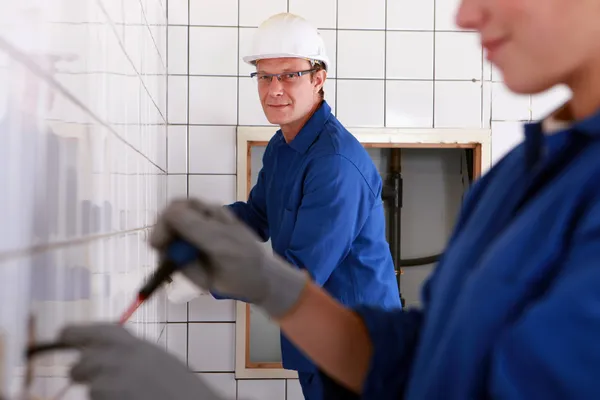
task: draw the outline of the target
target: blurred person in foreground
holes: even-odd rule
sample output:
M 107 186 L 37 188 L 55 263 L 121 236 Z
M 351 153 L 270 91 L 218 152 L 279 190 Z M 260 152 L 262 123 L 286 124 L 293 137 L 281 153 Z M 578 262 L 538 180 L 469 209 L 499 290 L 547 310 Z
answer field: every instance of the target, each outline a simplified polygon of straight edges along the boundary
M 331 377 L 339 386 L 337 398 L 390 399 L 600 399 L 600 160 L 600 0 L 462 0 L 456 19 L 461 28 L 478 31 L 489 60 L 502 72 L 506 86 L 515 93 L 534 94 L 564 83 L 573 91 L 571 100 L 540 122 L 525 124 L 525 139 L 473 186 L 462 208 L 454 231 L 438 266 L 423 288 L 423 309 L 405 311 L 389 311 L 367 306 L 345 308 L 312 282 L 307 274 L 264 252 L 253 233 L 226 210 L 197 200 L 173 202 L 162 215 L 151 242 L 160 251 L 178 234 L 208 253 L 211 263 L 191 266 L 183 272 L 200 287 L 242 297 L 260 306 L 279 323 L 284 333 L 315 362 L 323 376 Z M 86 345 L 75 377 L 97 391 L 93 399 L 115 398 L 142 399 L 219 399 L 199 394 L 203 383 L 185 372 L 183 365 L 170 375 L 166 361 L 173 358 L 128 335 L 118 327 L 101 327 L 127 337 L 132 358 L 95 356 L 93 351 L 105 341 L 97 327 L 67 327 L 62 338 L 72 343 Z M 112 384 L 126 389 L 128 396 L 107 397 Z M 138 375 L 148 376 L 142 387 L 134 386 L 128 377 Z M 122 341 L 114 340 L 105 348 L 117 349 Z M 146 356 L 149 363 L 134 363 Z

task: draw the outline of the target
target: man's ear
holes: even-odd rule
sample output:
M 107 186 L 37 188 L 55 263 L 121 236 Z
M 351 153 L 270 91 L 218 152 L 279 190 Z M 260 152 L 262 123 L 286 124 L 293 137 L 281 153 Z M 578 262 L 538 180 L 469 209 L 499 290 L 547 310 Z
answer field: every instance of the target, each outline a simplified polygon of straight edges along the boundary
M 324 86 L 324 84 L 326 79 L 327 73 L 325 70 L 320 70 L 315 73 L 314 78 L 315 76 L 314 82 L 315 80 L 315 88 L 316 92 L 319 92 Z

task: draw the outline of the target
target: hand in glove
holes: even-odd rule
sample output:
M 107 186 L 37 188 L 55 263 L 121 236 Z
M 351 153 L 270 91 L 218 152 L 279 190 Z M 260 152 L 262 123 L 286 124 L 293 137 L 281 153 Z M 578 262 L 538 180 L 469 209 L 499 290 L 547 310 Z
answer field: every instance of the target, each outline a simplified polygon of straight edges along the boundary
M 268 314 L 276 318 L 284 316 L 296 303 L 309 278 L 306 272 L 291 266 L 278 256 L 267 251 L 254 233 L 228 209 L 219 205 L 212 205 L 196 199 L 173 201 L 161 215 L 153 232 L 150 241 L 152 246 L 163 252 L 174 239 L 182 239 L 202 250 L 208 258 L 181 270 L 190 280 L 203 289 L 244 300 L 262 307 Z
M 135 337 L 124 328 L 115 324 L 95 324 L 86 326 L 73 326 L 65 328 L 61 334 L 60 341 L 70 346 L 81 349 L 81 357 L 71 370 L 71 376 L 74 381 L 88 385 L 91 400 L 163 400 L 167 399 L 188 400 L 225 400 L 213 392 L 201 379 L 193 374 L 178 360 L 153 344 Z

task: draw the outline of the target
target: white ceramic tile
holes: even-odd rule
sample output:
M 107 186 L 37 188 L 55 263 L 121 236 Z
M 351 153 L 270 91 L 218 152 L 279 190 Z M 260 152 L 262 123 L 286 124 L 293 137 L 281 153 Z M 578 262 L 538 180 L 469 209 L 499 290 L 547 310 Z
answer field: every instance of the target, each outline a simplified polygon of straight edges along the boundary
M 479 128 L 481 125 L 481 99 L 482 91 L 480 82 L 435 82 L 435 92 L 434 127 L 439 128 Z
M 262 108 L 259 97 L 257 83 L 255 79 L 251 78 L 241 77 L 239 80 L 239 125 L 264 125 L 269 126 L 271 125 L 267 119 Z
M 188 23 L 188 0 L 167 0 L 168 8 L 168 19 L 167 17 L 168 24 L 187 25 Z
M 161 124 L 165 124 L 158 127 L 157 128 L 158 142 L 157 140 L 154 156 L 158 167 L 166 171 L 167 167 L 167 130 L 166 121 L 162 121 Z
M 190 36 L 189 69 L 191 75 L 236 75 L 238 68 L 238 29 L 227 27 L 190 27 Z
M 282 400 L 286 398 L 286 380 L 238 380 L 238 396 L 240 399 L 257 400 Z
M 252 44 L 253 36 L 257 29 L 258 28 L 239 28 L 239 75 L 248 77 L 250 74 L 256 70 L 255 66 L 244 62 L 243 59 L 244 56 L 249 55 L 252 49 Z
M 385 52 L 385 32 L 381 31 L 338 31 L 338 44 L 337 55 L 338 59 L 337 74 L 338 78 L 384 78 Z
M 218 300 L 208 294 L 193 299 L 189 304 L 189 322 L 231 322 L 235 321 L 235 301 L 231 300 Z
M 503 77 L 501 72 L 496 66 L 492 65 L 491 67 L 492 81 L 497 82 L 501 82 L 503 81 Z
M 237 124 L 237 78 L 233 77 L 208 77 L 190 76 L 190 113 L 189 111 L 190 124 Z
M 228 400 L 235 400 L 237 392 L 237 386 L 236 382 L 235 375 L 231 373 L 197 373 L 198 377 L 204 381 L 207 385 L 219 395 Z
M 187 309 L 188 305 L 187 303 L 179 304 L 167 301 L 167 322 L 187 322 L 187 313 L 188 313 Z M 184 177 L 187 183 L 187 176 Z
M 304 400 L 304 396 L 300 385 L 298 379 L 288 379 L 287 382 L 287 395 L 286 400 Z
M 324 97 L 325 100 L 329 105 L 333 114 L 336 115 L 336 91 L 337 83 L 335 79 L 326 79 L 324 87 L 325 96 Z
M 223 204 L 228 204 L 234 202 L 236 199 L 236 184 L 235 175 L 189 175 L 189 197 L 198 197 L 214 203 Z
M 435 29 L 439 31 L 450 31 L 461 30 L 456 24 L 456 14 L 461 0 L 435 0 Z
M 331 78 L 335 78 L 337 71 L 337 36 L 335 30 L 321 30 L 320 33 L 323 38 L 325 45 L 326 50 L 329 60 L 329 67 L 327 72 L 327 76 Z
M 502 122 L 492 121 L 492 163 L 494 164 L 501 160 L 504 156 L 524 139 L 523 124 L 519 122 Z
M 187 173 L 187 167 L 188 163 L 187 156 L 187 126 L 183 125 L 170 125 L 168 128 L 168 174 L 178 174 Z
M 542 93 L 532 96 L 531 104 L 532 112 L 532 120 L 538 120 L 544 118 L 569 100 L 571 96 L 571 92 L 565 85 L 559 85 Z
M 492 120 L 497 121 L 527 121 L 531 119 L 530 104 L 530 95 L 519 95 L 512 92 L 501 82 L 494 82 L 492 85 Z
M 341 80 L 337 79 L 337 103 L 336 107 L 338 119 L 347 127 L 379 127 L 384 125 L 384 81 L 376 80 Z
M 257 27 L 268 18 L 279 13 L 287 12 L 287 0 L 261 0 L 259 6 L 256 2 L 246 1 L 239 1 L 239 22 L 240 26 L 246 26 Z
M 385 29 L 386 18 L 385 14 L 386 10 L 386 0 L 370 0 L 367 5 L 364 1 L 358 0 L 340 0 L 338 4 L 338 28 L 343 29 Z
M 289 0 L 289 12 L 301 16 L 306 19 L 318 28 L 336 28 L 336 6 L 337 0 Z
M 169 26 L 168 31 L 168 74 L 187 74 L 188 66 L 188 28 L 181 26 Z
M 188 179 L 187 175 L 167 175 L 167 187 L 168 199 L 171 200 L 178 198 L 183 198 L 187 197 L 188 185 Z
M 391 127 L 402 127 L 406 128 L 415 127 L 433 127 L 433 100 L 434 96 L 433 87 L 433 81 L 386 81 L 386 126 Z
M 482 76 L 484 81 L 492 81 L 493 71 L 493 65 L 486 59 L 485 58 L 485 50 L 483 53 L 484 57 L 483 58 L 483 64 L 482 68 L 483 72 Z
M 482 128 L 486 129 L 490 129 L 491 125 L 492 113 L 492 87 L 493 83 L 489 81 L 483 81 L 482 84 Z
M 231 323 L 190 323 L 188 326 L 188 366 L 192 371 L 201 372 L 230 372 L 234 371 L 235 350 L 235 324 Z
M 168 76 L 168 111 L 167 118 L 170 123 L 178 123 L 183 124 L 187 123 L 188 85 L 188 76 Z
M 171 354 L 175 356 L 180 360 L 185 363 L 187 363 L 187 358 L 188 346 L 187 342 L 188 340 L 187 323 L 175 323 L 173 324 L 169 323 L 166 328 L 167 340 L 167 351 Z
M 389 31 L 387 33 L 386 48 L 386 78 L 390 79 L 433 79 L 434 41 L 434 36 L 433 32 L 397 32 Z
M 227 174 L 236 174 L 236 126 L 190 126 L 189 131 L 189 171 L 193 174 L 206 174 L 210 173 Z
M 238 0 L 191 0 L 189 5 L 190 19 L 190 25 L 217 26 L 237 26 L 238 18 Z
M 435 79 L 456 79 L 469 80 L 473 79 L 482 80 L 482 49 L 480 45 L 478 34 L 470 32 L 435 32 Z
M 432 31 L 434 27 L 434 0 L 395 0 L 387 2 L 387 30 L 421 30 Z

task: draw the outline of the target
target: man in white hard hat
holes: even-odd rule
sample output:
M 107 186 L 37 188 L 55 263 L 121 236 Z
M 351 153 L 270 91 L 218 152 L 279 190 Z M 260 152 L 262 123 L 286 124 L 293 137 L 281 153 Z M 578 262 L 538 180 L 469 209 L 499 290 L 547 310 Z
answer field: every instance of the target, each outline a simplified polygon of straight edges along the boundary
M 257 68 L 251 75 L 257 82 L 258 95 L 267 119 L 280 127 L 267 146 L 256 185 L 252 190 L 247 201 L 231 204 L 230 209 L 265 241 L 270 238 L 274 251 L 296 267 L 306 269 L 314 281 L 342 303 L 349 306 L 360 304 L 375 305 L 386 308 L 401 308 L 400 297 L 388 243 L 386 239 L 381 177 L 366 150 L 337 120 L 324 98 L 324 85 L 330 64 L 322 38 L 317 29 L 301 17 L 286 12 L 271 17 L 260 26 L 255 34 L 251 53 L 242 58 Z M 281 343 L 284 368 L 298 371 L 305 399 L 322 400 L 323 385 L 314 365 L 283 336 Z

